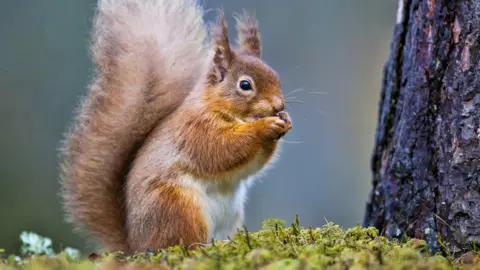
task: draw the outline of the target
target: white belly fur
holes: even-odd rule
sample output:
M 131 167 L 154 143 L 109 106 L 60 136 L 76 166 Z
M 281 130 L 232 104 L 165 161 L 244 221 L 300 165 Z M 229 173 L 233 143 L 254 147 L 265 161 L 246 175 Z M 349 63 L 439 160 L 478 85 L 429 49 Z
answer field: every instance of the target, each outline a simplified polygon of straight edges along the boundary
M 195 195 L 193 202 L 201 208 L 208 227 L 208 240 L 214 239 L 217 240 L 225 240 L 235 232 L 237 226 L 242 226 L 243 224 L 238 222 L 238 215 L 243 215 L 244 207 L 247 197 L 248 188 L 252 185 L 255 179 L 264 172 L 267 166 L 259 156 L 247 166 L 229 175 L 229 177 L 223 181 L 204 179 L 196 179 L 190 176 L 183 176 L 180 182 L 182 186 L 193 189 Z M 222 183 L 231 183 L 228 188 L 222 187 Z M 275 154 L 268 164 L 272 164 L 276 158 Z

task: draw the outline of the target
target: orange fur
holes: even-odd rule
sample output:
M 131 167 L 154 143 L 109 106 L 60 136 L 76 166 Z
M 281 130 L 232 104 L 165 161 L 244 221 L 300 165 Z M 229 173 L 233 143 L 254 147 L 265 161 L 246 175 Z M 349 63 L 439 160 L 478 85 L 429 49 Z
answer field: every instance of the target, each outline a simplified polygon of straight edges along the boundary
M 129 233 L 129 243 L 137 250 L 146 250 L 150 248 L 158 248 L 182 244 L 189 246 L 195 243 L 205 243 L 208 239 L 207 226 L 201 215 L 201 211 L 199 207 L 192 202 L 191 191 L 187 188 L 181 188 L 174 185 L 154 185 L 151 186 L 139 185 L 134 186 L 134 191 L 130 192 L 127 211 L 128 215 L 127 229 Z
M 92 49 L 97 75 L 85 101 L 79 109 L 74 124 L 68 131 L 62 153 L 62 182 L 66 208 L 72 222 L 84 225 L 91 234 L 99 239 L 105 249 L 131 252 L 162 248 L 176 244 L 204 243 L 214 237 L 225 237 L 243 223 L 243 204 L 248 180 L 262 171 L 276 153 L 279 138 L 291 129 L 293 123 L 284 109 L 284 102 L 279 78 L 275 71 L 261 60 L 260 37 L 253 17 L 237 18 L 238 48 L 230 48 L 227 26 L 222 11 L 218 23 L 213 27 L 211 43 L 202 18 L 202 10 L 191 0 L 100 0 L 95 21 Z M 240 81 L 248 81 L 253 89 L 247 90 L 240 88 Z

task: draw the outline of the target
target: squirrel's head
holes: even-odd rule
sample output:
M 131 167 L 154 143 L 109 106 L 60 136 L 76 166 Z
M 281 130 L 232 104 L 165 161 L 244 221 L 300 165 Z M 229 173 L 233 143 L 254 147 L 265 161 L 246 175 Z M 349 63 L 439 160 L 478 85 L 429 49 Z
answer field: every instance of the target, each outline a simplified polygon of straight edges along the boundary
M 219 23 L 212 28 L 215 42 L 215 49 L 211 64 L 211 68 L 206 81 L 206 93 L 205 97 L 208 101 L 209 106 L 213 106 L 213 110 L 243 121 L 250 122 L 262 117 L 275 115 L 286 107 L 282 93 L 280 80 L 275 70 L 261 60 L 261 42 L 257 24 L 254 18 L 245 13 L 241 16 L 236 16 L 238 37 L 237 43 L 238 47 L 234 49 L 230 47 L 228 36 L 228 28 L 224 18 L 224 14 L 221 9 Z

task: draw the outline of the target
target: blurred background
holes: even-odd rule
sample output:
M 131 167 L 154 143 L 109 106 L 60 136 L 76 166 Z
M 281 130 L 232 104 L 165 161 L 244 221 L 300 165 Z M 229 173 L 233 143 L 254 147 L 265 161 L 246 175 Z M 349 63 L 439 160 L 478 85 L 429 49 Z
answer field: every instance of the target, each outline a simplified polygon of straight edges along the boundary
M 361 223 L 370 185 L 370 156 L 373 146 L 383 66 L 387 58 L 395 21 L 397 0 L 300 0 L 247 0 L 237 1 L 203 0 L 206 9 L 223 7 L 229 15 L 244 8 L 255 12 L 260 23 L 265 61 L 275 68 L 282 78 L 285 94 L 300 88 L 305 90 L 291 94 L 301 103 L 288 104 L 288 110 L 293 118 L 294 128 L 286 137 L 281 158 L 265 177 L 252 188 L 246 210 L 246 225 L 251 230 L 258 230 L 265 218 L 280 218 L 290 223 L 298 213 L 301 225 L 321 226 L 327 219 L 347 228 Z M 7 0 L 0 3 L 0 217 L 0 247 L 18 253 L 20 231 L 29 230 L 51 238 L 58 249 L 58 243 L 84 250 L 89 247 L 83 236 L 72 233 L 72 227 L 65 223 L 59 197 L 58 170 L 58 147 L 63 134 L 72 117 L 74 108 L 85 91 L 91 71 L 91 64 L 88 52 L 89 35 L 95 0 L 14 0 Z M 209 12 L 206 19 L 214 19 L 215 12 Z M 234 34 L 233 19 L 229 17 L 232 34 Z

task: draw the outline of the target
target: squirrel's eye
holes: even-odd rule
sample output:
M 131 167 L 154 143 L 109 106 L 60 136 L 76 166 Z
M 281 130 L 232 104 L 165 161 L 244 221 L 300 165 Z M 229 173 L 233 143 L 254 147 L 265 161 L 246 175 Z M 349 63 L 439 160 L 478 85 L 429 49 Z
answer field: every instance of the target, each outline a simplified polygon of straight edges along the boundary
M 249 91 L 252 90 L 252 87 L 249 81 L 245 80 L 241 80 L 239 83 L 240 90 L 241 89 L 245 91 Z

